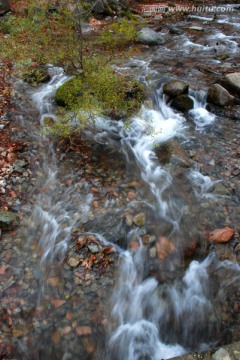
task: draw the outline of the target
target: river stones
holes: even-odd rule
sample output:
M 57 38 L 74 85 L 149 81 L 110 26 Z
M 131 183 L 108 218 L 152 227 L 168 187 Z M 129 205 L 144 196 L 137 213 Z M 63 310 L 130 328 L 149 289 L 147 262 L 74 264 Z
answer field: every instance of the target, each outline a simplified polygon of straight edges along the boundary
M 234 73 L 228 74 L 224 77 L 222 82 L 223 86 L 227 88 L 227 89 L 233 93 L 238 96 L 240 96 L 240 72 L 236 72 Z
M 142 44 L 151 46 L 158 45 L 164 45 L 166 42 L 167 41 L 165 37 L 161 34 L 160 34 L 149 28 L 142 28 L 138 35 L 137 41 Z
M 216 105 L 223 106 L 225 106 L 233 104 L 234 100 L 234 96 L 230 95 L 228 91 L 225 88 L 218 84 L 214 84 L 211 88 L 209 88 L 207 96 L 207 101 Z
M 175 97 L 186 93 L 188 92 L 189 85 L 184 81 L 180 80 L 171 80 L 163 86 L 163 92 L 171 97 Z

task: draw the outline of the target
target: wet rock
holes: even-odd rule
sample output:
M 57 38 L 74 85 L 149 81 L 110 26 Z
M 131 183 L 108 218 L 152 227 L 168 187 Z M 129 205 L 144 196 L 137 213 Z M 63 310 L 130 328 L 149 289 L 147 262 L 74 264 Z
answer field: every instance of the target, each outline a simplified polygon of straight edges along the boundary
M 88 244 L 87 246 L 90 251 L 94 254 L 99 252 L 101 249 L 101 248 L 98 244 L 91 242 L 93 243 Z
M 229 58 L 229 54 L 225 52 L 226 53 L 221 53 L 216 55 L 215 58 L 219 60 L 225 60 Z
M 232 92 L 238 96 L 240 96 L 240 72 L 234 72 L 236 73 L 227 74 L 222 81 L 222 85 L 228 89 L 228 90 Z
M 82 336 L 91 335 L 92 331 L 91 327 L 89 326 L 80 326 L 76 328 L 76 332 L 78 336 Z
M 166 42 L 167 41 L 165 37 L 161 34 L 160 34 L 149 28 L 143 28 L 139 33 L 137 41 L 142 44 L 147 45 L 153 46 L 156 45 L 164 45 Z
M 152 246 L 149 250 L 149 255 L 151 258 L 155 258 L 157 253 L 155 245 L 153 248 Z
M 143 226 L 144 226 L 146 219 L 145 213 L 142 212 L 138 214 L 133 217 L 133 223 L 140 227 Z
M 173 152 L 172 144 L 166 143 L 168 144 L 157 144 L 154 148 L 156 154 L 160 163 L 163 164 L 169 163 L 171 157 Z
M 217 229 L 210 233 L 208 241 L 218 243 L 223 243 L 227 242 L 234 236 L 235 232 L 231 227 L 224 227 L 226 228 Z
M 132 190 L 128 192 L 127 197 L 129 200 L 135 200 L 137 197 L 137 192 L 136 191 L 132 191 Z
M 45 117 L 44 117 L 43 121 L 43 125 L 46 126 L 50 127 L 54 125 L 55 123 L 54 119 L 52 117 L 48 116 L 47 116 Z
M 177 110 L 181 111 L 183 112 L 188 111 L 192 109 L 194 105 L 193 100 L 187 95 L 179 95 L 171 102 L 171 106 Z
M 176 249 L 174 245 L 168 238 L 160 236 L 157 241 L 156 244 L 156 250 L 158 257 L 162 260 L 164 260 L 170 253 L 175 252 Z
M 224 348 L 221 348 L 217 350 L 212 356 L 212 360 L 231 360 L 231 358 L 229 354 Z
M 219 260 L 222 261 L 228 260 L 234 263 L 238 262 L 237 261 L 236 257 L 236 253 L 233 252 L 230 247 L 226 246 L 224 246 L 221 244 L 215 244 L 214 248 Z
M 82 259 L 80 259 L 76 257 L 71 257 L 67 260 L 67 264 L 71 267 L 74 268 L 78 266 L 81 260 Z
M 65 300 L 57 299 L 53 299 L 49 301 L 52 303 L 50 304 L 54 305 L 55 308 L 59 308 L 60 307 L 64 304 L 65 304 Z
M 169 32 L 170 34 L 179 35 L 183 34 L 184 32 L 182 29 L 172 26 L 169 27 Z
M 209 88 L 207 96 L 207 101 L 216 105 L 223 106 L 225 106 L 233 104 L 234 100 L 234 96 L 230 95 L 228 91 L 220 85 L 219 84 L 215 84 L 210 88 Z
M 11 228 L 11 227 L 16 225 L 18 221 L 18 217 L 15 213 L 9 212 L 11 211 L 0 210 L 0 228 L 5 229 Z
M 200 31 L 204 31 L 204 28 L 197 26 L 192 26 L 188 28 L 190 29 L 188 30 Z
M 132 214 L 127 213 L 125 216 L 125 219 L 128 226 L 132 226 L 133 222 L 133 218 Z
M 212 190 L 209 191 L 213 194 L 225 196 L 231 196 L 231 190 L 228 189 L 225 185 L 221 183 L 216 183 L 218 184 L 215 184 Z
M 180 80 L 171 80 L 170 82 L 166 83 L 163 87 L 163 92 L 171 97 L 176 97 L 176 96 L 184 94 L 188 92 L 189 85 L 185 82 Z

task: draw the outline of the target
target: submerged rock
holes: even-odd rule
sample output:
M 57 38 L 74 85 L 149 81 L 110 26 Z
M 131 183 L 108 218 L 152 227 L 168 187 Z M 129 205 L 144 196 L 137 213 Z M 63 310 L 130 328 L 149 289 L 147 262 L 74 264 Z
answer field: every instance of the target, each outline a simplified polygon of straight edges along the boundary
M 180 35 L 184 33 L 184 30 L 181 29 L 173 26 L 170 26 L 169 29 L 169 33 L 175 35 Z
M 156 252 L 158 257 L 162 260 L 166 258 L 169 254 L 176 251 L 176 249 L 174 245 L 168 238 L 161 236 L 160 236 L 157 241 L 156 244 Z
M 207 101 L 216 105 L 222 106 L 226 106 L 232 104 L 234 101 L 234 97 L 231 95 L 229 93 L 225 88 L 218 84 L 214 84 L 211 88 L 209 88 L 207 96 Z
M 153 46 L 156 45 L 164 45 L 166 42 L 167 41 L 165 37 L 161 34 L 160 34 L 149 28 L 143 28 L 139 33 L 137 41 L 142 44 Z
M 16 225 L 18 221 L 18 217 L 17 214 L 10 212 L 11 211 L 0 210 L 0 228 L 5 229 L 11 228 L 11 227 Z
M 133 223 L 140 227 L 143 226 L 144 226 L 146 219 L 145 213 L 142 212 L 138 214 L 133 217 Z
M 194 106 L 193 100 L 187 95 L 183 95 L 185 94 L 181 95 L 180 95 L 173 99 L 172 103 L 171 101 L 171 106 L 177 110 L 184 112 L 187 111 L 191 110 Z
M 186 93 L 188 92 L 189 85 L 185 82 L 180 80 L 171 80 L 170 82 L 166 83 L 163 87 L 163 92 L 171 97 L 175 97 Z

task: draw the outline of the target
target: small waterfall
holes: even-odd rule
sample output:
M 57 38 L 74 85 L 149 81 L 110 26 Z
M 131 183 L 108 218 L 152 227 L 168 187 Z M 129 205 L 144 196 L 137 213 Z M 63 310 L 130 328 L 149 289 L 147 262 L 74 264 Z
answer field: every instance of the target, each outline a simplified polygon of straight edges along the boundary
M 201 132 L 202 132 L 209 126 L 213 124 L 216 118 L 216 116 L 208 111 L 206 108 L 207 103 L 206 98 L 207 96 L 205 92 L 201 91 L 195 92 L 197 91 L 192 90 L 191 89 L 189 93 L 194 103 L 194 107 L 193 109 L 189 111 L 189 113 L 193 118 L 194 121 L 196 125 L 196 129 Z
M 46 137 L 39 135 L 36 140 L 45 144 L 45 156 L 42 163 L 39 163 L 39 167 L 38 171 L 40 176 L 36 185 L 38 191 L 34 198 L 34 205 L 31 216 L 28 221 L 30 225 L 28 231 L 28 247 L 37 237 L 38 247 L 41 251 L 41 257 L 39 265 L 42 276 L 41 290 L 44 291 L 48 274 L 48 266 L 57 261 L 62 261 L 65 255 L 66 251 L 73 227 L 80 221 L 84 223 L 86 221 L 88 212 L 90 209 L 92 198 L 92 194 L 83 195 L 75 185 L 65 188 L 63 184 L 58 178 L 58 168 L 54 150 Z M 38 110 L 41 123 L 45 117 L 49 117 L 56 118 L 53 114 L 54 108 L 54 95 L 57 88 L 65 82 L 68 78 L 64 73 L 62 68 L 49 67 L 49 72 L 51 79 L 49 83 L 40 87 L 33 95 L 32 98 Z M 34 223 L 34 230 L 32 228 Z
M 155 148 L 166 143 L 175 137 L 184 137 L 185 123 L 185 119 L 181 115 L 177 114 L 169 107 L 168 107 L 158 92 L 153 96 L 153 100 L 156 109 L 150 109 L 143 106 L 138 117 L 132 119 L 130 126 L 125 130 L 123 127 L 122 134 L 122 150 L 128 160 L 131 153 L 134 158 L 134 161 L 138 168 L 142 179 L 149 188 L 154 198 L 156 206 L 155 210 L 157 214 L 169 222 L 174 223 L 174 221 L 169 213 L 168 202 L 163 199 L 163 194 L 170 186 L 172 182 L 171 176 L 165 169 L 161 167 L 156 157 Z
M 218 180 L 214 181 L 211 180 L 209 176 L 204 176 L 206 175 L 201 174 L 199 170 L 190 170 L 189 174 L 189 178 L 191 181 L 193 185 L 193 189 L 196 196 L 200 198 L 214 197 L 214 195 L 209 193 L 213 188 L 215 184 L 219 183 L 219 181 Z

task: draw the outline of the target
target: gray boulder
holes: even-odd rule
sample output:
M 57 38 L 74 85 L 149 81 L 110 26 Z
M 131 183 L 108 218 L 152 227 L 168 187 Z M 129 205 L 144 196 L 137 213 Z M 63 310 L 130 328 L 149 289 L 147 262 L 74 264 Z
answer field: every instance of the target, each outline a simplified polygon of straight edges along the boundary
M 227 88 L 228 90 L 232 92 L 236 95 L 240 97 L 240 72 L 234 72 L 236 73 L 226 74 L 222 82 L 223 86 Z
M 180 80 L 171 80 L 170 82 L 166 83 L 163 87 L 163 92 L 171 97 L 175 97 L 179 95 L 181 95 L 188 92 L 189 85 L 185 82 Z
M 231 95 L 229 93 L 225 88 L 218 84 L 214 84 L 211 88 L 209 88 L 207 96 L 207 101 L 216 105 L 223 106 L 231 105 L 234 101 L 234 97 Z
M 177 110 L 184 112 L 191 110 L 194 106 L 193 100 L 187 95 L 182 94 L 173 99 L 172 103 L 171 101 L 171 106 Z
M 142 44 L 147 45 L 153 46 L 156 45 L 163 45 L 165 44 L 167 40 L 166 39 L 163 35 L 156 32 L 149 28 L 142 28 L 138 35 L 137 41 Z

